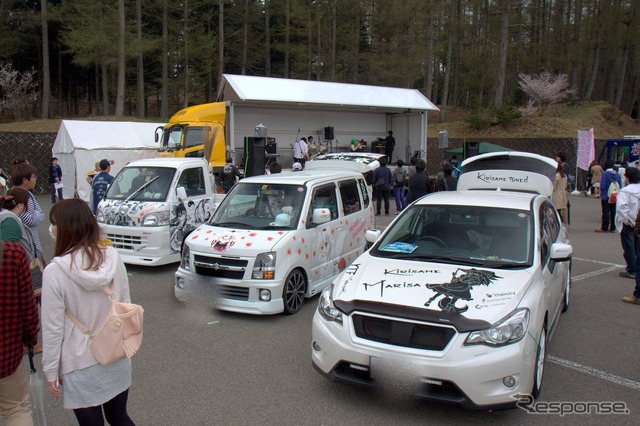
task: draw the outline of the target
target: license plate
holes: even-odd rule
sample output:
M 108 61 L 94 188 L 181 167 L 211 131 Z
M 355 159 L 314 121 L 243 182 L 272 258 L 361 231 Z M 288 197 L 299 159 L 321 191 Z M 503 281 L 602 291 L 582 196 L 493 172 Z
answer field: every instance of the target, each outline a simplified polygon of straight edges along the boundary
M 395 392 L 411 394 L 417 393 L 420 381 L 415 367 L 413 364 L 402 358 L 391 357 L 387 358 L 375 357 L 370 357 L 370 375 L 376 386 L 385 389 Z

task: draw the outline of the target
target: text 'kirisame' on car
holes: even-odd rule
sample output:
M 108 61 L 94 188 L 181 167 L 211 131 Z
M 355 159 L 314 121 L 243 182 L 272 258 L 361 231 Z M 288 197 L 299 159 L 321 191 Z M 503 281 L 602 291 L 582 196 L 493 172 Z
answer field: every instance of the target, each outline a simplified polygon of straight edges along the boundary
M 463 162 L 457 191 L 441 192 L 425 196 L 405 209 L 381 236 L 379 231 L 367 231 L 367 239 L 375 244 L 358 258 L 321 295 L 312 328 L 312 362 L 318 371 L 331 380 L 380 387 L 402 385 L 424 398 L 459 404 L 472 410 L 514 407 L 516 394 L 538 396 L 541 388 L 547 345 L 562 311 L 566 310 L 569 302 L 572 247 L 558 214 L 550 199 L 557 165 L 554 160 L 534 154 L 519 152 L 502 152 L 475 156 Z

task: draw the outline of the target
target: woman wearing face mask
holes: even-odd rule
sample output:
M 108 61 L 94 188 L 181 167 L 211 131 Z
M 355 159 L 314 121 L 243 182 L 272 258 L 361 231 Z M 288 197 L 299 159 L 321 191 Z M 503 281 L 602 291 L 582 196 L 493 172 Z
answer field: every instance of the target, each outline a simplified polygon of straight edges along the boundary
M 65 312 L 67 310 L 94 333 L 100 329 L 111 307 L 110 299 L 103 290 L 113 283 L 113 288 L 121 302 L 130 302 L 128 279 L 124 264 L 116 250 L 101 243 L 99 226 L 86 202 L 78 198 L 62 200 L 53 205 L 49 215 L 52 235 L 55 239 L 54 257 L 45 270 L 42 301 L 43 370 L 46 376 L 51 394 L 56 398 L 63 394 L 64 408 L 72 409 L 80 425 L 104 425 L 103 413 L 110 425 L 135 425 L 127 413 L 128 390 L 131 384 L 131 359 L 125 358 L 107 365 L 100 365 L 91 352 L 91 338 L 82 333 Z

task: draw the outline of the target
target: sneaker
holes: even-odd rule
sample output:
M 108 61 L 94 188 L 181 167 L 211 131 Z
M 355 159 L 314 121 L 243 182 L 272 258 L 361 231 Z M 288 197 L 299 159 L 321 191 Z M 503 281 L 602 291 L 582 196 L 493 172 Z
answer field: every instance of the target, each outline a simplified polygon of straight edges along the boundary
M 597 233 L 606 232 L 608 231 L 601 229 L 597 229 L 593 232 L 599 232 Z
M 640 299 L 633 296 L 626 296 L 622 298 L 622 301 L 628 303 L 639 305 L 640 305 Z
M 620 272 L 619 271 L 619 276 L 626 278 L 633 279 L 635 279 L 635 273 L 631 273 L 624 271 Z

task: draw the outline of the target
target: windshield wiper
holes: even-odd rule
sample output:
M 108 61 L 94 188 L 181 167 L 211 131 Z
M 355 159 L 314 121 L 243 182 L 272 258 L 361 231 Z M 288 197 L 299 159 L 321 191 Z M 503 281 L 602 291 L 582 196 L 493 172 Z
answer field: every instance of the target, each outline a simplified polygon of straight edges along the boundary
M 222 222 L 218 223 L 211 223 L 209 224 L 213 226 L 228 227 L 238 227 L 247 228 L 251 227 L 247 224 L 242 222 Z
M 126 198 L 125 202 L 129 201 L 136 196 L 145 188 L 160 177 L 161 176 L 156 176 L 143 184 L 130 195 Z
M 503 262 L 499 261 L 497 262 L 490 262 L 486 264 L 487 267 L 499 269 L 516 269 L 528 267 L 529 265 L 525 263 L 507 262 Z

